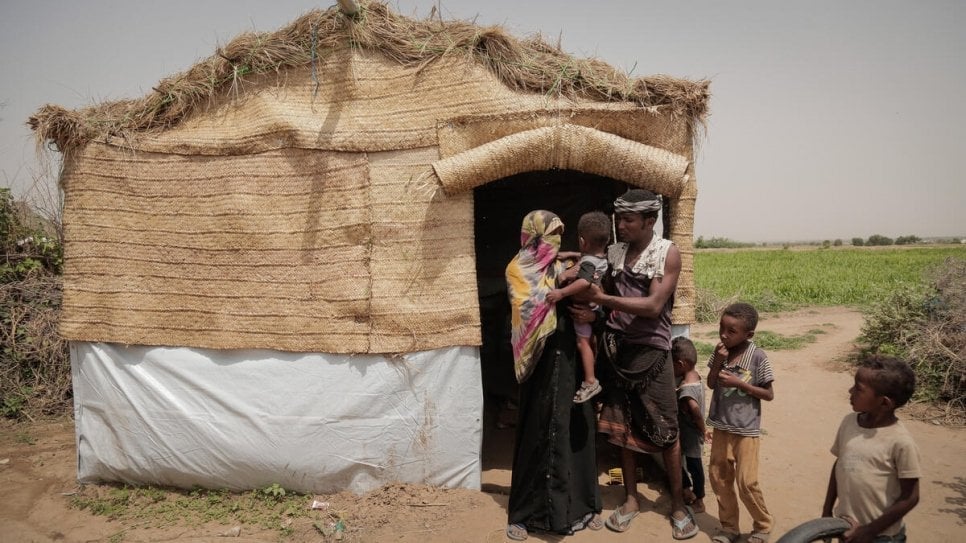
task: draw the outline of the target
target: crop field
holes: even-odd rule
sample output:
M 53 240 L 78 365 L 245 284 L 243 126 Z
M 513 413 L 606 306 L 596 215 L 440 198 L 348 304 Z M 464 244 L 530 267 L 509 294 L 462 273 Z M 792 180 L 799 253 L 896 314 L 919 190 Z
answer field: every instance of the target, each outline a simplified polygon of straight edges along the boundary
M 898 288 L 917 288 L 925 283 L 928 271 L 948 258 L 966 259 L 966 246 L 946 246 L 933 247 L 895 248 L 847 248 L 794 250 L 780 249 L 758 249 L 715 251 L 696 250 L 694 264 L 696 285 L 699 290 L 699 312 L 703 295 L 720 300 L 739 299 L 753 304 L 761 311 L 778 311 L 813 305 L 825 306 L 834 305 L 866 307 Z

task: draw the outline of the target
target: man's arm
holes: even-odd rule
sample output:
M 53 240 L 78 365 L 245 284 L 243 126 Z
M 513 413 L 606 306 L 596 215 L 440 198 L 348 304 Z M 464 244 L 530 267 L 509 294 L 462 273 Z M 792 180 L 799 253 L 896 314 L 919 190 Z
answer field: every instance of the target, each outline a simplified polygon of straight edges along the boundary
M 665 305 L 675 291 L 681 268 L 681 257 L 677 247 L 672 245 L 669 250 L 665 262 L 664 276 L 651 281 L 647 295 L 642 297 L 624 297 L 604 293 L 601 289 L 595 286 L 591 287 L 592 301 L 607 308 L 647 318 L 657 318 L 661 313 Z

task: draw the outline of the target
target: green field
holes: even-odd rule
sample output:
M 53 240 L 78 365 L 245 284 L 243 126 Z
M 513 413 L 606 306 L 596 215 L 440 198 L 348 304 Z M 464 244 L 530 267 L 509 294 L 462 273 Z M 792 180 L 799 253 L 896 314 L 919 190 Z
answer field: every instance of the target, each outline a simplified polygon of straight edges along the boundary
M 840 305 L 865 307 L 898 288 L 918 286 L 924 283 L 923 273 L 948 258 L 966 259 L 966 246 L 947 246 L 933 247 L 895 248 L 848 248 L 792 250 L 783 249 L 713 250 L 696 250 L 694 264 L 696 285 L 699 290 L 699 308 L 702 295 L 724 300 L 736 298 L 754 305 L 761 311 L 781 311 L 809 305 Z

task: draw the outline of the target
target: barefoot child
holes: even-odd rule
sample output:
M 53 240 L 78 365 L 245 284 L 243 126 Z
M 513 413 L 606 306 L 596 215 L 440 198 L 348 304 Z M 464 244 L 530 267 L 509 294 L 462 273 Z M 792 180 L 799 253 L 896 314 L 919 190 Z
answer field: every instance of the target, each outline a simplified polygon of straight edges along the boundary
M 697 357 L 695 346 L 689 338 L 677 337 L 672 342 L 671 352 L 675 377 L 677 381 L 677 394 L 679 406 L 679 436 L 685 467 L 682 473 L 685 501 L 696 514 L 706 512 L 703 500 L 705 493 L 705 481 L 702 456 L 706 430 L 705 425 L 705 399 L 703 383 L 695 368 Z
M 709 478 L 717 498 L 721 531 L 712 538 L 713 543 L 734 543 L 739 537 L 738 494 L 753 520 L 753 531 L 747 539 L 748 543 L 765 543 L 769 539 L 774 521 L 764 502 L 758 479 L 761 409 L 761 400 L 770 401 L 774 398 L 772 369 L 766 353 L 752 342 L 758 319 L 757 311 L 748 303 L 735 303 L 725 309 L 720 319 L 718 344 L 709 364 L 708 385 L 713 391 L 709 410 L 708 425 L 712 427 Z
M 552 290 L 546 298 L 549 303 L 556 303 L 564 298 L 573 296 L 580 302 L 582 294 L 587 293 L 592 284 L 598 284 L 607 271 L 606 248 L 609 240 L 611 223 L 607 215 L 601 212 L 589 212 L 581 216 L 577 225 L 578 245 L 581 253 L 579 264 L 561 275 L 559 286 L 572 279 L 570 283 Z M 592 342 L 593 336 L 590 323 L 574 323 L 577 336 L 577 348 L 580 355 L 584 375 L 584 379 L 574 398 L 575 403 L 584 403 L 601 391 L 601 386 L 595 375 L 595 354 Z
M 906 542 L 903 517 L 917 505 L 919 498 L 920 461 L 918 449 L 911 435 L 895 415 L 895 409 L 905 404 L 915 390 L 915 375 L 907 363 L 894 358 L 873 356 L 862 361 L 855 375 L 854 384 L 849 390 L 851 407 L 855 413 L 847 415 L 841 423 L 831 450 L 836 459 L 832 469 L 822 515 L 843 517 L 854 526 L 844 534 L 844 541 L 851 543 L 872 542 Z

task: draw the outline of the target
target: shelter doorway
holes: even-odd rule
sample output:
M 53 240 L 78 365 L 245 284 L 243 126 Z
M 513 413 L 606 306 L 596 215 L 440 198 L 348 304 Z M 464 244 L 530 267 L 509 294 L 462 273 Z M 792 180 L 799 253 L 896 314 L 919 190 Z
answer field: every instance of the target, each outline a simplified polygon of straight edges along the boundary
M 516 412 L 512 408 L 516 401 L 518 392 L 510 346 L 510 311 L 504 274 L 505 267 L 519 249 L 520 227 L 524 216 L 532 210 L 547 209 L 557 214 L 565 224 L 560 250 L 577 251 L 576 224 L 583 213 L 596 210 L 612 213 L 613 200 L 627 190 L 628 184 L 609 178 L 572 170 L 550 170 L 528 172 L 493 181 L 474 189 L 474 232 L 482 343 L 480 355 L 484 397 L 483 451 L 482 459 L 483 469 L 511 469 Z

